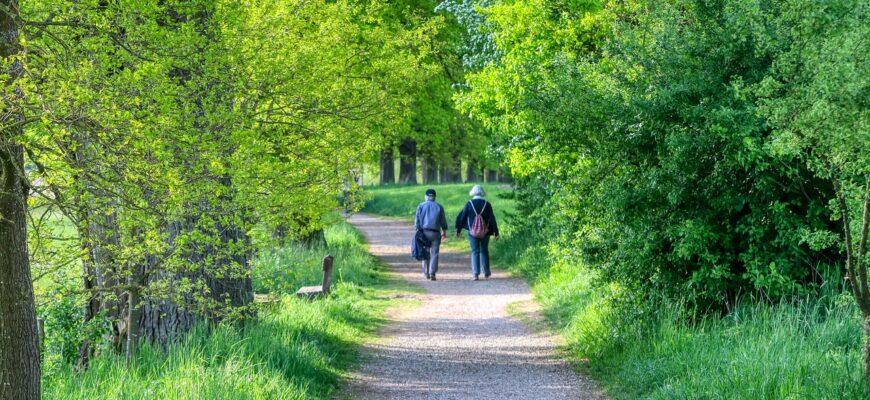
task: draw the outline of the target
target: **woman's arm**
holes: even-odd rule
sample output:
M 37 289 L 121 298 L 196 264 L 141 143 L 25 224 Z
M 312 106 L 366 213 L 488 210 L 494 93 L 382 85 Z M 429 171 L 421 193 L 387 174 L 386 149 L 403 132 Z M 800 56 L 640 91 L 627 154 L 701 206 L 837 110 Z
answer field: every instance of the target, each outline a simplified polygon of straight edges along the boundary
M 465 227 L 467 218 L 466 214 L 468 207 L 467 202 L 466 204 L 457 216 L 455 223 L 456 235 L 459 236 L 463 228 Z
M 490 229 L 496 237 L 500 236 L 494 211 L 491 204 L 490 203 L 489 212 L 490 216 L 489 221 L 489 225 Z

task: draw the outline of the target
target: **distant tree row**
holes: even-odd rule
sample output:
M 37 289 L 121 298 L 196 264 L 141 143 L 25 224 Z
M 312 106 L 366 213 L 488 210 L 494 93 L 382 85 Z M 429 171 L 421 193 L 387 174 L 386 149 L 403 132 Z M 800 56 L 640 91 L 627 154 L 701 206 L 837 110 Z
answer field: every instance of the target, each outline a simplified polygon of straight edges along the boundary
M 421 170 L 422 183 L 476 181 L 488 178 L 495 181 L 500 170 L 500 161 L 489 150 L 490 136 L 481 124 L 457 110 L 452 98 L 458 86 L 464 81 L 463 54 L 463 28 L 453 15 L 437 8 L 439 2 L 435 0 L 422 1 L 396 1 L 394 7 L 403 7 L 424 18 L 439 18 L 442 24 L 432 42 L 425 61 L 437 68 L 415 87 L 413 99 L 396 129 L 385 135 L 379 145 L 378 152 L 379 184 L 397 183 L 412 184 L 418 183 L 418 166 Z M 399 167 L 398 177 L 393 165 L 398 161 Z
M 373 153 L 407 118 L 405 111 L 440 66 L 432 61 L 432 40 L 438 33 L 439 19 L 377 1 L 280 0 L 249 2 L 231 0 L 41 1 L 4 0 L 0 6 L 0 47 L 4 72 L 0 132 L 0 399 L 39 399 L 40 368 L 34 287 L 52 287 L 52 293 L 40 293 L 42 309 L 70 298 L 83 305 L 80 340 L 66 356 L 83 368 L 100 352 L 123 352 L 135 358 L 137 344 L 144 340 L 164 345 L 200 322 L 242 321 L 252 313 L 251 258 L 274 238 L 303 241 L 323 228 L 322 216 L 336 207 L 335 199 L 361 158 Z

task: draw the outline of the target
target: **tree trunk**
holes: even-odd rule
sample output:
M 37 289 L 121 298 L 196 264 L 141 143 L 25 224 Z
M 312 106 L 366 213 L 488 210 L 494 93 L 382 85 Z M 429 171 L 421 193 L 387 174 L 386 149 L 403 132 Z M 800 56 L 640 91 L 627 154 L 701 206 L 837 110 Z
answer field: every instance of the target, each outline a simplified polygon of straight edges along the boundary
M 126 363 L 129 368 L 138 355 L 138 346 L 141 340 L 141 327 L 139 323 L 133 323 L 140 320 L 142 312 L 142 308 L 140 294 L 141 279 L 138 272 L 133 272 L 129 278 L 130 289 L 128 293 L 128 303 L 127 307 L 128 311 L 128 327 L 126 349 Z
M 118 353 L 123 350 L 126 339 L 126 302 L 127 293 L 120 286 L 124 280 L 110 248 L 120 246 L 119 227 L 117 221 L 117 213 L 114 209 L 110 211 L 91 209 L 91 206 L 81 203 L 77 206 L 85 208 L 81 215 L 79 233 L 82 241 L 84 277 L 84 289 L 90 295 L 86 304 L 83 324 L 87 324 L 100 313 L 108 320 L 110 329 L 105 338 Z M 76 369 L 87 370 L 90 359 L 94 354 L 95 348 L 89 339 L 81 344 Z
M 497 181 L 497 172 L 494 170 L 490 169 L 486 169 L 486 183 L 493 183 Z
M 866 382 L 870 382 L 870 316 L 865 315 L 863 319 L 864 343 L 864 361 L 865 365 L 864 373 Z
M 438 183 L 438 169 L 437 164 L 432 158 L 428 156 L 423 156 L 421 163 L 423 171 L 423 177 L 422 175 L 423 184 L 434 184 Z
M 478 168 L 477 164 L 473 160 L 469 159 L 466 166 L 466 182 L 479 182 Z
M 133 333 L 139 333 L 140 340 L 147 340 L 152 343 L 165 345 L 175 340 L 188 331 L 193 327 L 197 320 L 195 316 L 189 309 L 179 306 L 176 302 L 169 299 L 162 299 L 158 300 L 148 300 L 143 302 L 139 316 L 138 324 L 138 328 L 134 328 Z
M 380 185 L 391 184 L 395 183 L 394 155 L 392 146 L 387 146 L 381 151 L 380 160 L 380 177 L 379 181 Z
M 444 183 L 462 183 L 462 177 L 461 160 L 457 159 L 457 160 L 447 163 L 443 168 L 443 172 L 441 182 Z
M 216 231 L 220 236 L 221 249 L 213 249 L 218 255 L 215 260 L 215 266 L 204 266 L 212 269 L 206 273 L 211 296 L 217 303 L 219 313 L 211 312 L 210 321 L 216 324 L 228 314 L 240 318 L 250 315 L 247 306 L 253 302 L 253 293 L 251 273 L 251 260 L 253 256 L 249 250 L 252 246 L 250 238 L 241 226 L 243 222 L 235 209 L 235 191 L 232 184 L 232 177 L 228 174 L 224 174 L 219 181 L 227 190 L 225 195 L 220 197 L 218 213 L 216 220 L 226 222 L 217 222 Z
M 0 131 L 0 399 L 35 400 L 40 399 L 40 368 L 39 339 L 27 241 L 27 198 L 30 192 L 24 177 L 23 147 L 16 142 L 16 137 L 22 133 L 22 116 L 16 104 L 21 95 L 13 83 L 22 74 L 22 65 L 17 61 L 10 66 L 2 95 L 5 101 L 4 114 L 1 121 L 6 128 Z M 3 0 L 0 15 L 0 56 L 7 60 L 20 54 L 18 2 L 14 0 Z
M 416 141 L 409 139 L 404 139 L 399 146 L 400 162 L 400 167 L 399 182 L 403 184 L 417 184 L 417 154 Z
M 79 216 L 78 231 L 83 255 L 82 260 L 84 272 L 84 288 L 89 297 L 85 307 L 83 325 L 87 325 L 101 312 L 109 324 L 109 330 L 103 339 L 112 344 L 116 352 L 122 352 L 126 339 L 126 291 L 120 287 L 125 283 L 124 273 L 116 263 L 115 253 L 120 247 L 120 228 L 118 224 L 118 205 L 110 191 L 94 183 L 93 175 L 105 177 L 104 170 L 96 161 L 100 151 L 87 136 L 76 130 L 71 137 L 71 142 L 62 147 L 68 149 L 69 158 L 73 160 L 73 167 L 77 171 L 74 180 L 79 184 L 72 186 L 80 191 L 73 196 L 73 205 Z M 91 358 L 95 355 L 95 345 L 87 338 L 80 347 L 76 368 L 81 371 L 87 369 Z
M 3 132 L 3 137 L 0 141 L 0 195 L 0 399 L 40 399 L 40 360 L 38 346 L 38 334 L 27 242 L 27 188 L 21 176 L 23 172 L 23 154 L 21 146 L 13 143 L 8 137 L 9 132 Z
M 173 270 L 162 264 L 153 256 L 146 256 L 140 266 L 130 265 L 130 271 L 139 271 L 143 289 L 151 286 L 164 288 L 163 290 L 140 299 L 138 319 L 128 319 L 127 334 L 127 343 L 131 342 L 131 336 L 138 336 L 140 341 L 145 340 L 151 343 L 164 346 L 175 340 L 192 328 L 198 319 L 194 309 L 196 297 L 191 291 L 196 289 L 178 286 L 184 281 L 196 286 L 202 279 L 201 265 L 203 256 L 199 251 L 191 251 L 177 243 L 179 236 L 194 229 L 197 218 L 195 214 L 200 207 L 189 205 L 186 209 L 192 212 L 185 221 L 178 221 L 168 224 L 167 244 L 171 251 L 181 257 L 185 265 L 181 271 Z M 135 318 L 136 314 L 130 313 L 129 318 Z

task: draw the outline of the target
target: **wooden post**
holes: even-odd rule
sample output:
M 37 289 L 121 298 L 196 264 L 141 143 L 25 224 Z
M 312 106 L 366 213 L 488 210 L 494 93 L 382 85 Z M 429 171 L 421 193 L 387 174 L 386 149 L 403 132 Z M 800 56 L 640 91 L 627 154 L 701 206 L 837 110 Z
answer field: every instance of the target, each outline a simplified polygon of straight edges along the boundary
M 323 274 L 322 291 L 323 295 L 328 295 L 330 291 L 331 284 L 331 280 L 333 268 L 334 256 L 328 255 L 323 258 L 322 265 Z

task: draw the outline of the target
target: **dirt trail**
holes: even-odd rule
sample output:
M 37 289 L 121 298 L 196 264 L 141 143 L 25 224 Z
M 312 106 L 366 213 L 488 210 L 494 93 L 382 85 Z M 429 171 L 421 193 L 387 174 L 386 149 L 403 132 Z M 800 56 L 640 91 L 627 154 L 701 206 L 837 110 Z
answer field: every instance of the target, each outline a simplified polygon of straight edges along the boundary
M 580 399 L 604 399 L 603 395 L 592 381 L 574 373 L 570 367 L 556 355 L 552 337 L 545 334 L 533 333 L 527 326 L 511 317 L 506 309 L 510 303 L 532 300 L 528 285 L 495 268 L 489 280 L 471 281 L 469 254 L 442 251 L 437 282 L 425 280 L 419 263 L 409 257 L 413 227 L 408 223 L 365 215 L 355 215 L 349 221 L 365 235 L 371 252 L 390 266 L 391 270 L 408 281 L 424 288 L 426 292 L 416 296 L 423 302 L 420 307 L 392 312 L 390 324 L 381 334 L 382 338 L 364 349 L 363 362 L 352 378 L 343 396 L 354 399 Z

